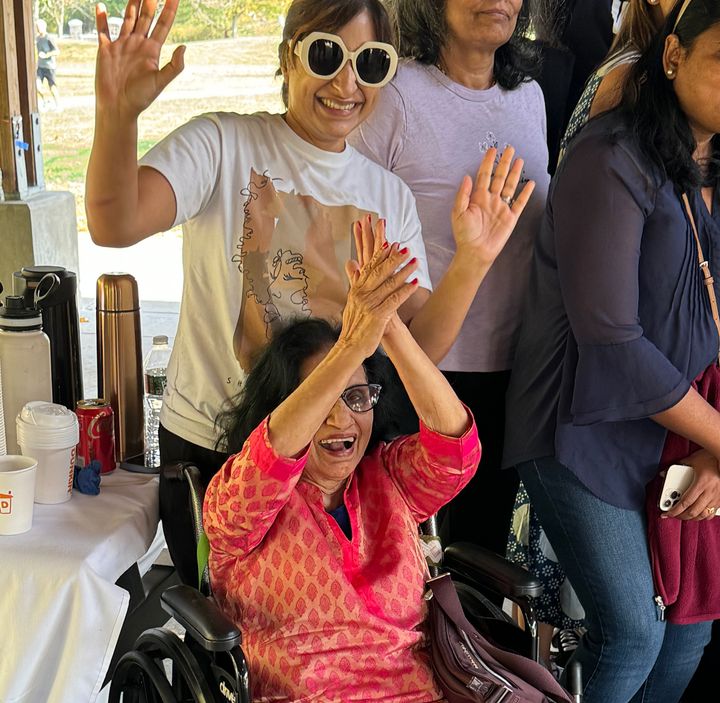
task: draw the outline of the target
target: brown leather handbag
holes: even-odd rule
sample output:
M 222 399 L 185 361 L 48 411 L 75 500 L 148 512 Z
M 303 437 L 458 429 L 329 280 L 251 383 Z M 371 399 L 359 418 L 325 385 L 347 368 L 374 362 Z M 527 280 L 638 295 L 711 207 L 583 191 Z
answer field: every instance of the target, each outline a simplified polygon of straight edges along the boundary
M 431 643 L 431 658 L 437 681 L 449 703 L 573 703 L 573 699 L 543 666 L 530 659 L 493 645 L 476 630 L 465 617 L 450 575 L 446 574 L 426 581 L 427 589 L 425 597 L 428 602 Z

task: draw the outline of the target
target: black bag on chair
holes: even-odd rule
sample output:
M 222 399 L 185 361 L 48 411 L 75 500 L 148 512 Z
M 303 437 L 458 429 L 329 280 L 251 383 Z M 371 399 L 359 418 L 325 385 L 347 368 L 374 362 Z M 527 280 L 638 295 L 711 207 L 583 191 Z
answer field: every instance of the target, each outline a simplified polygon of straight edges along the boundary
M 445 574 L 427 581 L 428 589 L 424 598 L 428 600 L 432 663 L 437 680 L 449 703 L 573 703 L 573 699 L 543 666 L 527 658 L 495 646 L 477 632 L 465 617 L 450 575 Z

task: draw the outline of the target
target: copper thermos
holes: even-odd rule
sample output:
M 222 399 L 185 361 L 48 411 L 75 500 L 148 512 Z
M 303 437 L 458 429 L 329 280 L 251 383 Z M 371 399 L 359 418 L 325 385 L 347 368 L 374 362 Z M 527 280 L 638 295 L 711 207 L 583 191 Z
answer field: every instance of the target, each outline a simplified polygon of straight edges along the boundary
M 109 401 L 114 411 L 116 446 L 116 456 L 119 463 L 144 452 L 143 388 L 140 310 L 137 283 L 132 275 L 125 273 L 108 273 L 98 277 L 96 307 L 98 396 Z

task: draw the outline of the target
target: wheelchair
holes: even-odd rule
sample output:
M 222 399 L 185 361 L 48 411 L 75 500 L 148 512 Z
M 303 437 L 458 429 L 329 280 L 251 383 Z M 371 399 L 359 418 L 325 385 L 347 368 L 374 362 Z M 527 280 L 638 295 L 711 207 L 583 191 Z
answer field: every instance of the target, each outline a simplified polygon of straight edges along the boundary
M 172 586 L 161 594 L 161 607 L 185 629 L 185 640 L 164 627 L 148 629 L 136 639 L 133 649 L 122 656 L 115 667 L 109 691 L 109 703 L 251 703 L 250 673 L 242 648 L 242 633 L 220 610 L 211 597 L 207 561 L 209 546 L 202 530 L 202 503 L 204 492 L 198 469 L 187 461 L 163 466 L 165 480 L 176 482 L 187 492 L 197 546 L 199 589 L 185 583 Z M 542 593 L 542 584 L 526 571 L 491 552 L 473 544 L 459 543 L 448 546 L 442 554 L 442 571 L 451 574 L 467 616 L 478 630 L 501 646 L 539 661 L 538 628 L 532 601 Z M 482 591 L 494 593 L 517 604 L 524 616 L 525 630 L 519 628 L 511 618 L 484 595 Z M 432 541 L 438 535 L 433 517 L 421 527 L 424 541 Z M 431 563 L 430 568 L 432 576 L 439 574 L 439 568 Z M 579 702 L 579 683 L 574 683 L 575 697 Z

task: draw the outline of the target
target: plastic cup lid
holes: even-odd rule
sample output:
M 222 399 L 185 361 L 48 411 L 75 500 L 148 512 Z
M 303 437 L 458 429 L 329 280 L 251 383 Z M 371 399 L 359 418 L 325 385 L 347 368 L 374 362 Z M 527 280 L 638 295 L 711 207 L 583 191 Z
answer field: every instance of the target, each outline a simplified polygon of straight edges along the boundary
M 21 445 L 25 443 L 33 446 L 49 448 L 71 446 L 79 441 L 79 428 L 77 418 L 74 412 L 61 405 L 42 401 L 31 401 L 24 406 L 16 420 L 18 441 Z
M 24 406 L 19 415 L 23 422 L 33 425 L 55 429 L 64 428 L 77 425 L 77 419 L 75 413 L 70 410 L 63 405 L 51 403 L 44 401 L 30 401 Z

